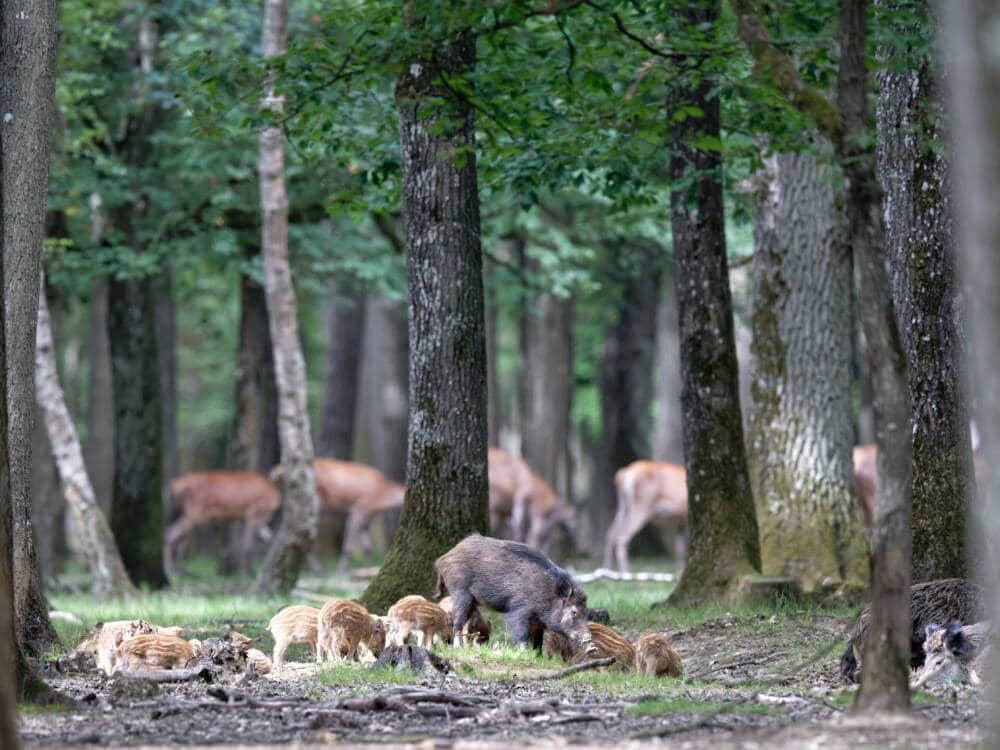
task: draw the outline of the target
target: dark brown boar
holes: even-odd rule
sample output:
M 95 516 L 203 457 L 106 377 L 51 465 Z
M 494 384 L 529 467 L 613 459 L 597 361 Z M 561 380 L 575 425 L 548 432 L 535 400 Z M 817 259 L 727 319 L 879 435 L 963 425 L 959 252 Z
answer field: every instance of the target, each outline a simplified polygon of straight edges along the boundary
M 462 632 L 454 641 L 455 645 L 463 647 L 470 645 L 477 645 L 488 642 L 490 639 L 492 628 L 490 621 L 484 617 L 478 607 L 474 607 Z M 437 603 L 446 612 L 449 624 L 454 620 L 453 602 L 450 596 L 446 596 Z
M 587 648 L 591 640 L 586 618 L 586 594 L 568 573 L 539 552 L 522 543 L 471 534 L 436 561 L 437 583 L 437 598 L 443 596 L 445 588 L 453 601 L 452 636 L 460 635 L 474 608 L 479 604 L 504 614 L 507 627 L 516 643 L 525 646 L 531 641 L 536 648 L 541 648 L 544 631 L 549 629 L 568 638 L 578 648 Z

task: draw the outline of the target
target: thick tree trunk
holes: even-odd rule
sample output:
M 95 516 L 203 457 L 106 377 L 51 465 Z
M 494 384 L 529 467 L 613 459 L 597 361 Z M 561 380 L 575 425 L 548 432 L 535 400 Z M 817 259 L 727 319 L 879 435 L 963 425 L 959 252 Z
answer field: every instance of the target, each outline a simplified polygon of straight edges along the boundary
M 345 298 L 335 285 L 331 295 L 334 300 L 329 309 L 327 321 L 328 347 L 323 400 L 320 409 L 317 455 L 348 460 L 352 458 L 355 422 L 359 392 L 359 383 L 362 337 L 364 328 L 365 300 L 362 294 L 348 294 Z
M 837 149 L 847 182 L 845 203 L 850 241 L 860 276 L 860 310 L 872 367 L 873 401 L 878 459 L 878 488 L 873 535 L 872 616 L 863 659 L 865 668 L 854 708 L 861 712 L 905 711 L 909 706 L 909 673 L 911 554 L 910 504 L 911 444 L 905 361 L 885 261 L 886 235 L 883 222 L 882 195 L 877 179 L 874 148 L 863 145 L 869 122 L 867 73 L 865 61 L 867 0 L 841 0 L 839 34 L 841 57 L 838 78 L 838 104 L 842 125 L 842 139 Z
M 162 418 L 159 362 L 155 333 L 152 279 L 112 280 L 109 285 L 109 337 L 111 344 L 114 415 L 115 469 L 111 511 L 111 526 L 126 569 L 134 582 L 158 588 L 168 584 L 163 568 L 162 547 L 164 517 L 162 501 Z M 126 214 L 132 207 L 125 207 L 121 217 L 132 226 Z
M 2 4 L 0 23 L 0 135 L 0 291 L 3 295 L 0 326 L 0 465 L 0 642 L 4 688 L 0 688 L 0 745 L 17 747 L 12 726 L 12 692 L 29 701 L 45 695 L 49 689 L 31 673 L 21 648 L 38 651 L 56 640 L 40 588 L 29 519 L 31 458 L 30 454 L 34 409 L 34 339 L 41 251 L 43 243 L 49 154 L 54 111 L 53 104 L 58 23 L 55 1 L 35 2 L 13 1 Z
M 763 574 L 798 577 L 807 592 L 853 596 L 867 588 L 869 565 L 867 541 L 855 500 L 852 467 L 853 428 L 851 422 L 851 300 L 852 264 L 830 172 L 813 155 L 777 154 L 767 158 L 756 178 L 753 275 L 753 360 L 750 438 L 747 448 L 760 533 Z
M 55 349 L 43 284 L 39 299 L 36 354 L 36 396 L 44 417 L 44 424 L 53 448 L 66 500 L 81 538 L 79 546 L 83 552 L 91 574 L 91 592 L 96 597 L 127 595 L 137 593 L 129 578 L 106 520 L 98 505 L 87 473 L 74 423 L 66 406 L 56 364 Z
M 100 280 L 93 285 L 88 306 L 88 341 L 87 348 L 88 364 L 87 439 L 84 448 L 84 458 L 93 486 L 98 505 L 105 514 L 110 513 L 114 476 L 114 413 L 110 345 L 108 334 L 108 282 Z
M 603 499 L 591 515 L 595 528 L 603 531 L 609 527 L 617 508 L 614 480 L 615 471 L 637 460 L 650 458 L 650 435 L 653 394 L 653 374 L 656 344 L 657 304 L 663 260 L 656 251 L 633 248 L 625 258 L 628 265 L 618 306 L 618 317 L 606 331 L 601 357 L 598 384 L 601 409 L 601 460 L 598 466 L 597 489 Z
M 31 525 L 31 437 L 34 426 L 34 335 L 37 312 L 37 292 L 44 231 L 49 152 L 54 113 L 53 104 L 56 44 L 56 5 L 52 1 L 41 3 L 10 2 L 3 5 L 4 22 L 3 65 L 0 69 L 4 137 L 3 168 L 4 192 L 4 289 L 8 411 L 7 416 L 10 493 L 13 506 L 13 583 L 18 634 L 23 649 L 35 656 L 56 640 L 41 586 L 33 531 Z
M 409 353 L 406 303 L 379 296 L 369 297 L 368 315 L 372 317 L 374 340 L 373 362 L 375 371 L 370 386 L 373 390 L 369 418 L 369 444 L 373 465 L 394 481 L 402 482 L 406 474 L 407 448 Z
M 657 310 L 656 359 L 655 365 L 656 379 L 655 393 L 657 406 L 651 457 L 655 460 L 679 464 L 683 464 L 683 423 L 681 413 L 681 373 L 679 365 L 680 347 L 678 326 L 676 284 L 672 275 L 665 273 Z
M 878 166 L 885 197 L 885 213 L 892 292 L 907 362 L 913 446 L 912 482 L 913 580 L 917 582 L 968 575 L 966 520 L 974 486 L 966 393 L 965 352 L 962 329 L 962 306 L 955 280 L 949 166 L 941 151 L 927 145 L 944 140 L 939 125 L 945 119 L 930 57 L 909 51 L 907 60 L 888 60 L 890 67 L 879 74 L 878 123 Z
M 725 244 L 721 158 L 717 152 L 699 149 L 694 143 L 700 136 L 720 137 L 720 106 L 711 81 L 702 79 L 674 103 L 700 108 L 705 115 L 671 123 L 672 151 L 669 168 L 671 180 L 676 185 L 693 184 L 690 191 L 677 186 L 671 192 L 671 220 L 676 269 L 683 386 L 682 407 L 689 504 L 689 552 L 684 571 L 669 600 L 673 603 L 702 601 L 728 594 L 741 576 L 760 571 L 758 533 L 744 448 L 739 396 L 739 381 L 733 327 L 733 316 Z M 708 0 L 683 10 L 688 24 L 715 24 L 719 10 L 716 0 Z
M 977 518 L 984 526 L 977 531 L 986 542 L 982 565 L 976 573 L 992 596 L 993 623 L 1000 621 L 1000 470 L 1000 387 L 1000 274 L 1000 215 L 995 206 L 995 190 L 1000 181 L 1000 101 L 995 94 L 1000 87 L 1000 64 L 994 32 L 1000 25 L 1000 6 L 989 0 L 959 3 L 940 1 L 938 8 L 944 20 L 940 41 L 946 58 L 949 101 L 953 117 L 953 129 L 957 244 L 965 282 L 971 292 L 971 309 L 975 310 L 973 331 L 975 356 L 976 418 L 981 440 L 981 454 L 989 471 L 981 494 L 985 504 Z M 1000 681 L 993 680 L 991 718 L 993 736 L 1000 736 Z M 991 674 L 996 674 L 998 661 L 994 655 Z
M 520 406 L 521 454 L 530 466 L 567 502 L 572 502 L 569 492 L 570 486 L 569 421 L 572 393 L 571 375 L 572 353 L 571 319 L 572 302 L 544 292 L 524 306 L 521 318 L 521 359 Z M 525 265 L 532 266 L 532 262 L 525 255 Z
M 474 136 L 473 112 L 466 99 L 454 96 L 452 85 L 441 84 L 442 75 L 452 80 L 470 73 L 475 64 L 475 39 L 469 35 L 449 44 L 436 45 L 434 57 L 413 62 L 397 80 L 396 93 L 400 122 L 409 296 L 410 373 L 409 378 L 409 434 L 406 499 L 393 543 L 383 566 L 361 598 L 371 611 L 382 611 L 406 593 L 430 595 L 435 582 L 433 561 L 470 532 L 488 533 L 486 362 L 483 308 L 482 263 Z M 429 97 L 444 103 L 431 107 Z
M 300 342 L 295 295 L 288 258 L 288 205 L 284 176 L 284 143 L 281 128 L 266 125 L 260 133 L 258 165 L 262 214 L 262 246 L 269 324 L 273 347 L 278 398 L 278 420 L 283 469 L 281 522 L 274 540 L 260 568 L 256 587 L 262 591 L 288 591 L 293 588 L 315 539 L 319 515 L 319 503 L 312 466 L 313 450 L 306 400 L 306 382 L 305 363 Z M 265 0 L 261 48 L 265 60 L 285 54 L 287 39 L 287 6 L 285 0 Z M 283 110 L 283 97 L 274 93 L 272 80 L 268 82 L 263 108 L 278 114 Z

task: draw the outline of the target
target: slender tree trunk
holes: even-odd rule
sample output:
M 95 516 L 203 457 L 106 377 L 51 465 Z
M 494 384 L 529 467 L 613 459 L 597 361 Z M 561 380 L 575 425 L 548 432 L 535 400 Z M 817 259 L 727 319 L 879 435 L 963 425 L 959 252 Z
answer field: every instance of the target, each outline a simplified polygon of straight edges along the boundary
M 64 525 L 65 509 L 58 473 L 50 441 L 45 429 L 44 417 L 40 406 L 36 405 L 32 438 L 32 473 L 31 480 L 33 495 L 31 522 L 36 535 L 38 563 L 41 579 L 47 586 L 56 579 L 66 558 L 65 529 Z
M 391 479 L 402 482 L 406 475 L 407 447 L 409 355 L 406 303 L 379 296 L 370 298 L 369 314 L 374 319 L 372 329 L 375 333 L 373 359 L 375 372 L 371 385 L 373 391 L 372 408 L 369 418 L 369 441 L 373 465 Z
M 569 420 L 572 392 L 571 375 L 572 355 L 571 318 L 572 302 L 544 292 L 525 305 L 521 318 L 521 363 L 520 404 L 521 454 L 527 462 L 556 492 L 569 501 L 568 492 L 570 479 L 569 442 Z M 531 267 L 535 264 L 522 252 L 525 266 Z
M 995 30 L 1000 27 L 1000 6 L 989 0 L 957 3 L 940 0 L 938 9 L 944 21 L 940 41 L 946 60 L 949 99 L 953 130 L 957 245 L 965 283 L 969 287 L 974 318 L 975 382 L 977 402 L 976 418 L 981 440 L 981 454 L 990 470 L 986 475 L 982 513 L 976 515 L 983 527 L 977 530 L 986 543 L 983 564 L 976 573 L 992 596 L 993 623 L 1000 621 L 1000 471 L 995 470 L 1000 464 L 1000 385 L 1000 289 L 1000 214 L 996 211 L 994 195 L 1000 180 L 1000 101 L 995 94 L 1000 88 L 1000 58 L 997 54 Z M 993 737 L 1000 736 L 1000 681 L 993 679 L 991 719 Z M 996 674 L 998 660 L 994 655 L 991 674 Z
M 114 409 L 112 383 L 110 344 L 108 333 L 108 282 L 100 280 L 93 285 L 88 306 L 88 365 L 87 438 L 84 448 L 84 459 L 90 475 L 98 505 L 106 515 L 110 512 L 114 475 Z
M 397 80 L 396 93 L 400 122 L 409 296 L 410 373 L 409 378 L 409 432 L 406 499 L 394 540 L 382 567 L 361 598 L 371 611 L 382 611 L 404 594 L 430 594 L 434 584 L 433 561 L 470 532 L 488 533 L 486 362 L 483 308 L 482 263 L 474 136 L 473 112 L 466 99 L 454 96 L 452 84 L 442 85 L 442 75 L 453 81 L 471 72 L 475 64 L 475 40 L 470 34 L 450 43 L 434 45 L 434 56 L 411 63 Z M 444 104 L 429 106 L 431 97 Z
M 657 406 L 651 457 L 655 460 L 683 464 L 683 434 L 681 410 L 681 374 L 679 365 L 680 347 L 678 327 L 676 285 L 672 275 L 665 272 L 657 310 L 656 359 L 655 365 L 656 379 L 655 393 Z
M 6 330 L 8 411 L 7 416 L 10 493 L 13 506 L 13 584 L 18 634 L 23 648 L 33 656 L 57 640 L 48 617 L 38 569 L 37 556 L 31 521 L 31 438 L 34 426 L 34 334 L 37 311 L 37 289 L 44 232 L 49 149 L 54 118 L 53 98 L 57 13 L 55 2 L 34 3 L 10 2 L 3 6 L 4 28 L 2 102 L 4 141 L 4 242 L 5 260 L 3 298 Z
M 491 283 L 489 266 L 484 263 L 484 289 L 485 301 L 484 312 L 487 361 L 487 375 L 488 441 L 489 445 L 498 446 L 500 439 L 501 404 L 499 388 L 497 356 L 498 316 L 498 307 L 496 290 Z
M 327 322 L 328 339 L 327 362 L 323 400 L 320 409 L 319 437 L 317 443 L 317 455 L 349 460 L 352 456 L 358 398 L 362 336 L 364 328 L 365 300 L 363 295 L 352 293 L 341 299 L 341 293 L 335 285 L 331 295 L 335 301 L 329 307 Z
M 908 51 L 906 60 L 894 60 L 888 50 L 890 68 L 879 73 L 878 124 L 878 166 L 885 197 L 885 213 L 892 292 L 907 362 L 913 445 L 912 476 L 913 581 L 917 582 L 968 575 L 966 519 L 974 486 L 966 393 L 965 352 L 960 291 L 956 285 L 949 166 L 944 154 L 928 145 L 941 142 L 944 114 L 929 55 Z M 932 27 L 932 18 L 923 17 L 923 28 Z M 904 36 L 912 36 L 917 30 L 903 29 Z M 882 5 L 895 6 L 893 0 L 882 0 Z
M 629 266 L 625 271 L 617 318 L 606 331 L 601 358 L 598 384 L 601 408 L 602 450 L 597 487 L 603 498 L 593 522 L 598 529 L 608 529 L 615 514 L 617 501 L 614 486 L 614 476 L 617 470 L 641 458 L 650 458 L 650 435 L 653 393 L 653 373 L 656 344 L 657 304 L 663 260 L 657 251 L 633 249 L 624 257 Z
M 855 501 L 852 468 L 853 429 L 851 422 L 851 300 L 852 266 L 830 171 L 813 156 L 805 154 L 777 154 L 764 159 L 764 167 L 756 177 L 753 274 L 753 345 L 752 402 L 748 453 L 760 532 L 763 573 L 797 577 L 806 592 L 854 596 L 867 588 L 869 564 L 867 542 Z
M 177 399 L 176 326 L 173 293 L 173 271 L 167 264 L 159 273 L 153 282 L 154 302 L 154 323 L 158 354 L 163 436 L 163 496 L 166 501 L 168 483 L 178 476 L 177 421 Z
M 284 176 L 284 143 L 281 128 L 268 125 L 261 130 L 258 165 L 262 214 L 262 243 L 269 324 L 274 353 L 279 415 L 278 419 L 283 469 L 281 522 L 275 538 L 260 568 L 256 587 L 262 591 L 289 591 L 295 585 L 304 562 L 314 542 L 319 516 L 319 503 L 312 466 L 313 450 L 306 401 L 305 363 L 300 343 L 295 294 L 288 258 L 288 205 Z M 287 6 L 285 0 L 265 0 L 261 47 L 265 61 L 285 53 L 287 39 Z M 274 114 L 283 110 L 283 97 L 273 91 L 273 81 L 269 79 L 263 107 Z
M 30 672 L 22 649 L 39 651 L 55 639 L 40 588 L 29 519 L 32 422 L 34 414 L 34 338 L 41 250 L 43 243 L 49 154 L 54 113 L 55 62 L 58 33 L 57 5 L 54 0 L 32 3 L 17 0 L 4 3 L 0 12 L 0 122 L 0 287 L 3 297 L 0 326 L 0 401 L 0 539 L 0 667 L 6 670 L 0 694 L 0 739 L 5 747 L 18 745 L 11 724 L 11 691 L 30 701 L 49 694 L 48 688 Z
M 77 528 L 82 537 L 80 544 L 91 574 L 91 590 L 95 597 L 130 595 L 137 592 L 129 578 L 106 520 L 98 505 L 87 473 L 74 423 L 66 406 L 56 364 L 55 349 L 43 282 L 39 302 L 36 353 L 36 396 L 43 413 L 45 427 L 53 448 L 67 503 L 75 519 Z
M 725 244 L 721 157 L 717 152 L 699 149 L 694 142 L 701 136 L 720 137 L 720 107 L 710 79 L 694 84 L 677 103 L 699 107 L 705 115 L 671 123 L 672 154 L 668 171 L 675 186 L 694 182 L 690 191 L 676 186 L 671 192 L 671 220 L 676 269 L 683 386 L 682 407 L 689 504 L 689 554 L 682 576 L 670 598 L 671 603 L 700 601 L 729 594 L 740 577 L 760 570 L 760 553 L 756 520 L 744 448 L 739 396 L 739 382 Z M 719 14 L 718 1 L 709 0 L 687 6 L 684 17 L 688 24 L 714 24 Z
M 839 34 L 841 58 L 838 76 L 838 105 L 842 121 L 843 137 L 838 150 L 847 183 L 845 204 L 849 229 L 849 239 L 860 274 L 860 310 L 872 365 L 873 401 L 878 459 L 878 488 L 873 535 L 872 614 L 864 655 L 865 668 L 854 708 L 867 714 L 909 709 L 910 588 L 911 582 L 910 480 L 911 454 L 906 368 L 885 261 L 886 235 L 884 226 L 881 189 L 877 180 L 874 148 L 864 145 L 869 122 L 867 69 L 865 61 L 867 0 L 841 0 Z

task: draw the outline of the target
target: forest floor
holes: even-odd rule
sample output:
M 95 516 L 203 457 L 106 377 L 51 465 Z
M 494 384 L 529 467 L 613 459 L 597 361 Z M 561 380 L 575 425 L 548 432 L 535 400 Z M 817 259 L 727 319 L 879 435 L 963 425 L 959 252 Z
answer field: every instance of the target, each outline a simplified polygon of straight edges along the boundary
M 591 606 L 608 609 L 614 627 L 631 638 L 648 631 L 664 632 L 683 657 L 683 679 L 655 679 L 631 674 L 587 671 L 556 680 L 543 679 L 567 665 L 511 647 L 498 620 L 491 644 L 466 649 L 435 647 L 451 666 L 446 675 L 373 670 L 366 665 L 315 665 L 305 646 L 292 646 L 285 668 L 261 677 L 223 685 L 194 682 L 161 685 L 155 694 L 130 694 L 100 673 L 47 672 L 46 681 L 78 702 L 71 708 L 21 707 L 21 735 L 26 747 L 261 747 L 299 745 L 511 748 L 511 744 L 597 746 L 651 742 L 680 748 L 839 747 L 986 747 L 984 696 L 963 686 L 915 693 L 911 718 L 870 722 L 847 716 L 856 688 L 841 683 L 837 663 L 856 611 L 782 605 L 746 607 L 650 608 L 669 592 L 669 584 L 599 581 L 586 585 Z M 84 626 L 56 623 L 67 650 L 96 621 L 140 617 L 160 625 L 184 624 L 197 639 L 225 633 L 231 626 L 255 639 L 255 645 L 269 654 L 272 644 L 265 623 L 280 605 L 308 600 L 277 601 L 232 594 L 206 593 L 189 586 L 187 591 L 149 595 L 133 601 L 96 604 L 82 595 L 52 595 L 53 607 L 78 614 Z M 305 581 L 308 589 L 342 597 L 361 591 L 355 582 Z M 377 705 L 348 698 L 382 696 Z

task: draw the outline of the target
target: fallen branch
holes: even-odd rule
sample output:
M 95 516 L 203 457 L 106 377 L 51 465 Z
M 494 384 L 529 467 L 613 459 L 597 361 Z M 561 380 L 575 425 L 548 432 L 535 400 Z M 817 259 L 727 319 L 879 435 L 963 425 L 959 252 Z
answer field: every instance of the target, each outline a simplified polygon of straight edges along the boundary
M 584 671 L 610 665 L 616 661 L 615 657 L 604 657 L 585 661 L 571 667 L 549 674 L 538 677 L 537 680 L 557 680 Z

